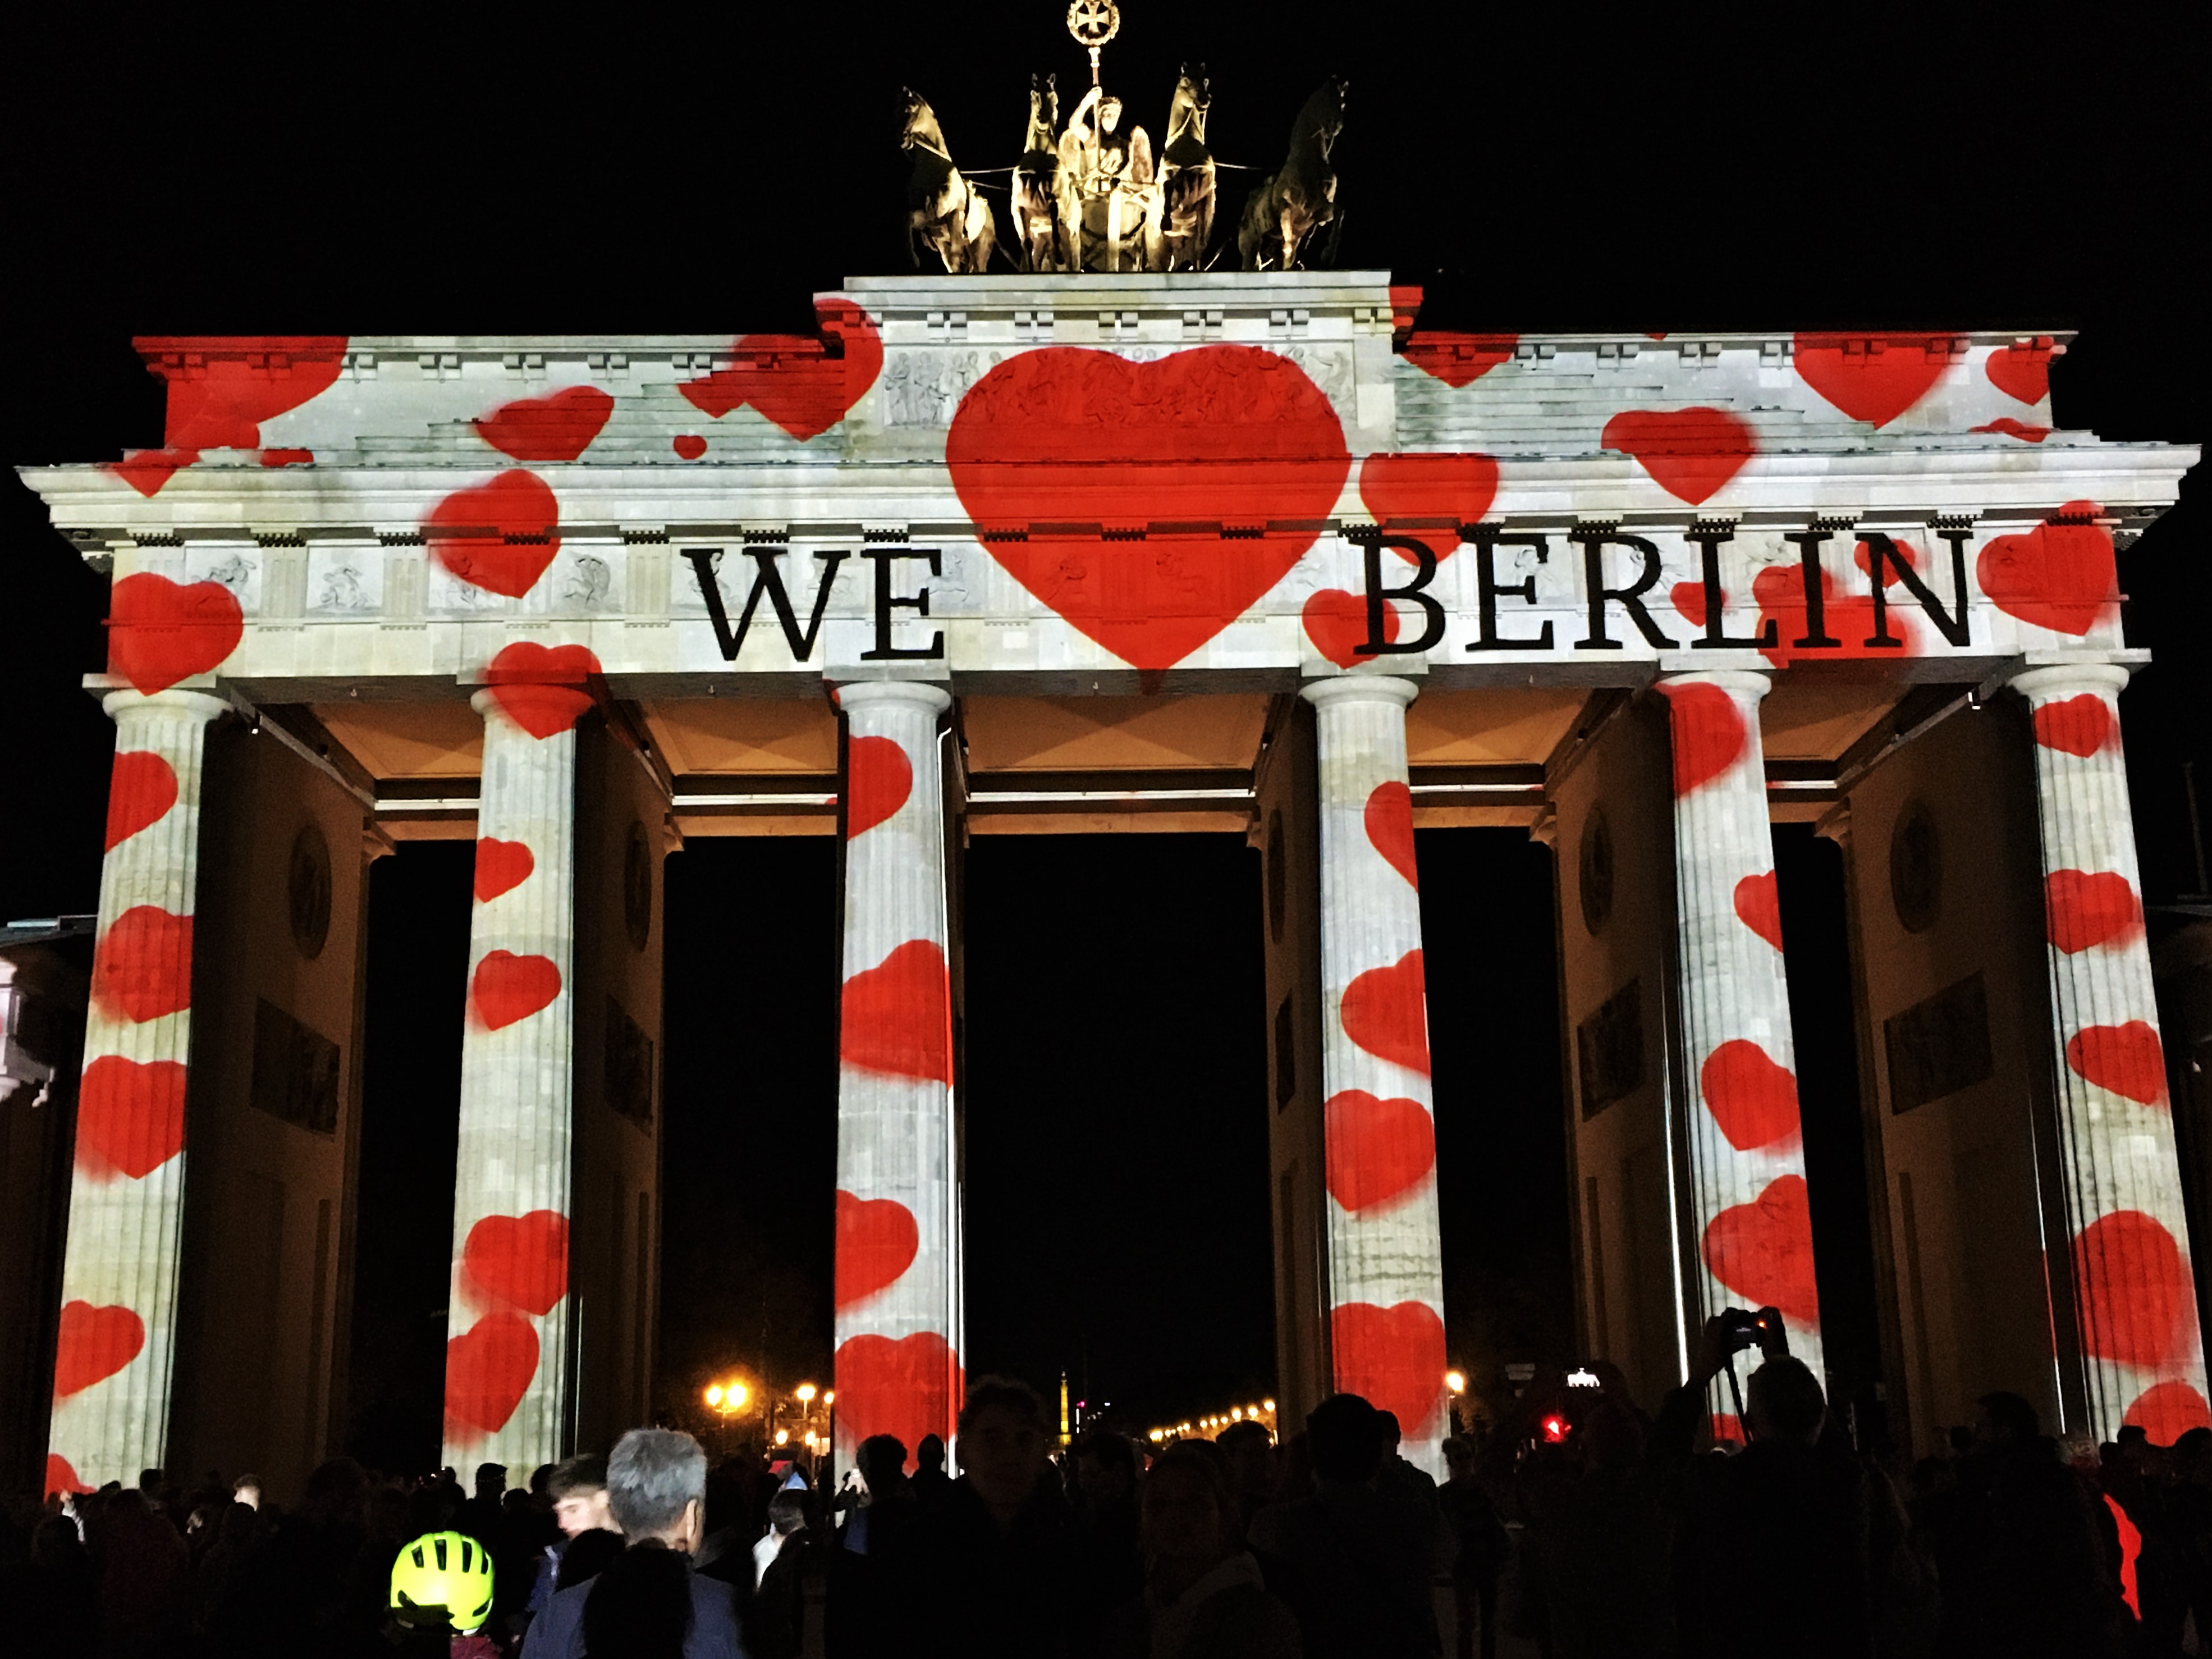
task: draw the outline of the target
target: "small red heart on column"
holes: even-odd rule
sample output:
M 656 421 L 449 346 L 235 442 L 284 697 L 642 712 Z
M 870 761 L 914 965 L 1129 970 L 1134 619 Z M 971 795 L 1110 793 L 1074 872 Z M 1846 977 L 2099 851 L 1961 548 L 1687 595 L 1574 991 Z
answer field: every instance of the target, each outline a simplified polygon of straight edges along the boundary
M 1419 1101 L 1403 1097 L 1380 1098 L 1364 1091 L 1352 1090 L 1333 1096 L 1325 1106 L 1325 1153 L 1328 1189 L 1346 1209 L 1357 1212 L 1398 1198 L 1416 1186 L 1435 1164 L 1435 1146 L 1432 1115 Z
M 489 444 L 516 460 L 526 462 L 568 462 L 575 460 L 599 434 L 614 409 L 614 398 L 597 387 L 577 385 L 538 398 L 516 399 L 471 423 Z
M 75 1395 L 119 1372 L 135 1358 L 145 1346 L 145 1327 L 138 1314 L 122 1305 L 96 1306 L 80 1299 L 66 1303 L 60 1314 L 53 1393 L 56 1401 Z
M 495 1215 L 483 1217 L 472 1225 L 463 1246 L 463 1270 L 468 1280 L 493 1301 L 541 1317 L 552 1310 L 567 1292 L 569 1228 L 566 1218 L 554 1210 L 537 1210 L 518 1217 Z
M 2075 1033 L 2066 1043 L 2065 1054 L 2069 1069 L 2095 1085 L 2145 1105 L 2159 1105 L 2167 1099 L 2165 1065 L 2159 1033 L 2154 1026 L 2140 1019 L 2121 1024 L 2086 1027 Z
M 2114 548 L 2109 530 L 2093 523 L 2045 523 L 2028 532 L 1997 537 L 1984 544 L 1977 556 L 1976 578 L 1986 598 L 2002 611 L 2033 625 L 2077 637 L 2084 635 L 2119 598 Z M 2061 518 L 2090 518 L 2102 511 L 2095 501 L 2070 501 L 2060 509 Z
M 1807 1185 L 1802 1176 L 1785 1174 L 1773 1181 L 1751 1202 L 1723 1209 L 1713 1218 L 1702 1237 L 1702 1257 L 1716 1280 L 1754 1306 L 1773 1306 L 1789 1317 L 1809 1325 L 1818 1322 L 1818 1300 Z
M 1775 1062 L 1757 1042 L 1736 1038 L 1719 1044 L 1705 1060 L 1700 1074 L 1701 1092 L 1707 1108 L 1729 1143 L 1741 1152 L 1774 1145 L 1800 1132 L 1801 1123 L 1796 1080 L 1791 1072 Z
M 841 1188 L 836 1197 L 835 1306 L 841 1310 L 871 1296 L 896 1282 L 913 1262 L 918 1251 L 918 1229 L 914 1215 L 905 1206 L 892 1200 L 865 1200 Z
M 94 1004 L 111 1017 L 141 1024 L 184 1009 L 191 1004 L 193 922 L 191 916 L 177 916 L 155 906 L 138 906 L 126 911 L 113 922 L 100 943 L 94 959 L 91 992 Z
M 907 803 L 913 787 L 913 766 L 896 740 L 881 736 L 863 736 L 852 738 L 848 745 L 847 779 L 848 790 L 846 835 L 849 840 L 892 817 Z
M 2188 1267 L 2171 1232 L 2154 1218 L 2140 1211 L 2118 1210 L 2101 1216 L 2074 1240 L 2073 1257 L 2082 1315 L 2082 1347 L 2087 1353 L 2129 1364 L 2154 1369 L 2185 1354 L 2194 1342 L 2193 1291 Z
M 602 672 L 597 656 L 581 644 L 550 647 L 523 641 L 503 647 L 486 667 L 484 681 L 507 716 L 532 737 L 542 740 L 568 730 L 593 705 L 588 683 Z
M 896 946 L 878 966 L 858 972 L 846 981 L 842 992 L 841 1060 L 859 1069 L 951 1084 L 949 988 L 944 953 L 933 941 L 917 939 Z
M 2142 1428 L 2152 1445 L 2169 1446 L 2191 1429 L 2212 1427 L 2212 1407 L 2193 1386 L 2176 1380 L 2154 1384 L 2127 1407 L 2123 1424 Z
M 930 1433 L 950 1439 L 961 1399 L 962 1382 L 956 1358 L 942 1334 L 921 1331 L 899 1340 L 873 1334 L 852 1336 L 838 1347 L 834 1361 L 838 1414 L 855 1441 L 885 1433 L 895 1436 L 908 1448 L 909 1468 L 921 1440 Z
M 1386 530 L 1434 530 L 1441 532 L 1424 538 L 1440 562 L 1455 549 L 1457 526 L 1479 522 L 1493 503 L 1498 483 L 1499 465 L 1493 457 L 1479 453 L 1373 452 L 1361 463 L 1358 483 L 1362 502 Z M 1407 563 L 1419 563 L 1402 549 L 1394 549 Z
M 1798 333 L 1794 339 L 1794 359 L 1799 374 L 1813 390 L 1852 419 L 1880 427 L 1910 410 L 1936 383 L 1948 365 L 1948 335 L 1888 334 L 1869 337 L 1828 333 Z
M 184 1149 L 186 1065 L 174 1061 L 136 1062 L 119 1055 L 97 1057 L 85 1068 L 79 1088 L 76 1155 L 77 1168 L 97 1179 L 118 1174 L 141 1180 Z
M 2052 872 L 2045 879 L 2047 934 L 2052 945 L 2069 955 L 2101 945 L 2130 940 L 2142 930 L 2143 915 L 2139 898 L 2124 877 L 2112 872 L 2092 872 L 2067 869 Z
M 534 856 L 526 843 L 483 837 L 477 841 L 474 872 L 474 897 L 479 902 L 488 902 L 519 886 L 534 872 Z
M 1339 1018 L 1346 1035 L 1356 1046 L 1386 1060 L 1428 1076 L 1431 1064 L 1426 1038 L 1424 967 L 1421 951 L 1416 948 L 1391 966 L 1371 969 L 1355 976 L 1343 994 Z
M 60 1495 L 87 1495 L 95 1489 L 82 1480 L 69 1461 L 58 1454 L 50 1453 L 46 1459 L 43 1492 L 44 1497 Z
M 1990 383 L 2015 400 L 2029 404 L 2039 404 L 2049 393 L 2049 365 L 2054 351 L 2051 342 L 2040 340 L 2025 343 L 2016 343 L 1992 350 L 1985 363 L 1985 374 Z
M 848 301 L 817 301 L 817 314 L 824 337 L 750 334 L 735 342 L 733 367 L 678 386 L 678 390 L 700 410 L 716 419 L 747 402 L 793 438 L 805 442 L 837 425 L 878 379 L 884 358 L 880 335 L 865 310 Z M 830 355 L 833 343 L 842 348 L 838 356 Z
M 1330 1311 L 1334 1382 L 1338 1391 L 1361 1395 L 1377 1409 L 1395 1413 L 1407 1441 L 1420 1439 L 1443 1407 L 1446 1351 L 1443 1323 L 1436 1311 L 1423 1302 L 1407 1301 L 1386 1308 L 1370 1303 L 1346 1303 Z
M 672 450 L 679 458 L 687 461 L 696 460 L 707 453 L 708 444 L 704 437 L 697 434 L 681 434 L 672 439 Z
M 1360 652 L 1358 647 L 1369 641 L 1369 620 L 1364 596 L 1337 589 L 1324 589 L 1310 595 L 1302 610 L 1302 623 L 1308 635 L 1323 658 L 1346 669 L 1375 659 L 1377 653 Z M 1386 603 L 1383 608 L 1383 643 L 1395 643 L 1401 631 L 1400 619 L 1395 607 Z
M 1733 902 L 1735 914 L 1745 925 L 1779 951 L 1784 948 L 1776 872 L 1771 872 L 1741 878 L 1734 889 Z
M 142 693 L 150 696 L 194 675 L 214 670 L 230 656 L 242 639 L 243 612 L 237 597 L 221 583 L 208 581 L 184 585 L 152 573 L 142 572 L 124 577 L 113 585 L 110 604 L 108 650 L 109 667 Z
M 1693 407 L 1674 411 L 1631 410 L 1613 416 L 1602 430 L 1600 447 L 1632 455 L 1661 488 L 1691 505 L 1700 505 L 1723 488 L 1759 451 L 1754 428 L 1737 416 L 1713 407 Z
M 1735 700 L 1723 688 L 1706 683 L 1662 683 L 1658 688 L 1668 699 L 1673 752 L 1673 793 L 1677 799 L 1726 772 L 1743 752 L 1749 732 Z
M 2045 703 L 2033 709 L 2033 721 L 2036 742 L 2043 746 L 2086 758 L 2100 750 L 2113 733 L 2116 726 L 2110 706 L 2096 694 L 2081 694 L 2068 699 Z
M 489 952 L 479 963 L 471 981 L 471 1006 L 486 1030 L 501 1030 L 545 1009 L 559 996 L 562 982 L 559 968 L 551 959 L 541 955 L 517 955 L 501 949 Z
M 432 556 L 459 580 L 484 591 L 514 599 L 529 593 L 558 552 L 559 507 L 553 490 L 535 474 L 521 468 L 501 472 L 487 483 L 454 492 L 439 501 L 422 525 Z
M 1364 830 L 1370 844 L 1411 885 L 1419 888 L 1410 789 L 1407 783 L 1393 780 L 1378 785 L 1370 796 L 1364 811 Z
M 112 851 L 117 845 L 163 817 L 178 799 L 178 782 L 173 769 L 161 755 L 149 751 L 118 752 L 114 759 L 103 850 Z
M 539 1339 L 530 1320 L 517 1313 L 501 1311 L 484 1315 L 466 1332 L 447 1340 L 445 1410 L 449 1438 L 471 1438 L 498 1431 L 509 1419 L 537 1373 L 540 1355 Z

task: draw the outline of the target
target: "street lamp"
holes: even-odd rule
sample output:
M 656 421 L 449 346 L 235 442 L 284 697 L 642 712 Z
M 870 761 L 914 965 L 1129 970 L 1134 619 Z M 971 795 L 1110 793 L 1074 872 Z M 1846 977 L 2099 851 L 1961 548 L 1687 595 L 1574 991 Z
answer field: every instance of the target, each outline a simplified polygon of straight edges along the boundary
M 1443 1381 L 1449 1392 L 1455 1395 L 1464 1395 L 1468 1385 L 1467 1378 L 1463 1371 L 1455 1369 L 1446 1371 Z

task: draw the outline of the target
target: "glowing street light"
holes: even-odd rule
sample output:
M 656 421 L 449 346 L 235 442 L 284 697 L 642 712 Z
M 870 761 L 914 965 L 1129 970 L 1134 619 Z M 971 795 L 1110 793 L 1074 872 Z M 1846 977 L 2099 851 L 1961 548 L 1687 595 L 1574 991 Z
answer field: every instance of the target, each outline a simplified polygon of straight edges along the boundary
M 817 1391 L 816 1386 L 811 1382 L 802 1382 L 794 1391 L 795 1398 L 803 1405 L 810 1404 L 817 1396 Z
M 1468 1385 L 1466 1375 L 1462 1371 L 1455 1369 L 1446 1371 L 1444 1377 L 1445 1387 L 1454 1395 L 1464 1395 Z
M 789 1430 L 785 1428 L 778 1428 L 775 1435 L 775 1443 L 780 1446 L 787 1445 L 789 1441 Z

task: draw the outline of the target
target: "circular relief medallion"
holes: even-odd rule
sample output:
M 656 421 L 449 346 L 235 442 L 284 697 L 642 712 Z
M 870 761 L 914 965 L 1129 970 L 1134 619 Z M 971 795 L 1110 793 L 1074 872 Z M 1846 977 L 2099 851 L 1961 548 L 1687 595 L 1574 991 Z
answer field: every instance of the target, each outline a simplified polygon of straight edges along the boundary
M 1287 877 L 1285 831 L 1279 809 L 1270 813 L 1266 858 L 1267 907 L 1271 939 L 1279 945 L 1282 942 L 1286 920 L 1287 899 Z
M 1935 817 L 1924 802 L 1917 799 L 1908 801 L 1893 824 L 1889 848 L 1889 878 L 1893 908 L 1899 923 L 1910 933 L 1921 933 L 1935 924 L 1940 915 L 1942 877 L 1941 842 Z
M 644 825 L 634 821 L 628 832 L 623 860 L 623 913 L 626 934 L 635 951 L 643 951 L 649 943 L 653 913 L 653 878 L 652 854 Z
M 1614 876 L 1613 846 L 1607 821 L 1601 808 L 1594 808 L 1584 827 L 1578 854 L 1578 888 L 1581 910 L 1587 931 L 1594 936 L 1601 933 L 1610 915 L 1613 900 Z
M 320 827 L 311 823 L 300 829 L 291 846 L 287 869 L 288 918 L 292 937 L 302 955 L 311 960 L 318 957 L 327 941 L 332 899 L 332 880 L 330 853 Z

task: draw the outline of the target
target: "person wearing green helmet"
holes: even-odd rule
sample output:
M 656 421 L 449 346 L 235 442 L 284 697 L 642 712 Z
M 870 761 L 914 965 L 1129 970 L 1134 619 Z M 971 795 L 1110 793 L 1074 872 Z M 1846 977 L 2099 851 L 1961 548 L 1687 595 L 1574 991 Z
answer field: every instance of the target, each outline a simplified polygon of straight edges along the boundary
M 448 1659 L 494 1659 L 500 1650 L 496 1643 L 481 1632 L 493 1606 L 495 1575 L 492 1558 L 477 1540 L 459 1531 L 441 1531 L 423 1534 L 401 1547 L 392 1564 L 388 1604 L 398 1650 L 435 1653 L 441 1640 Z

